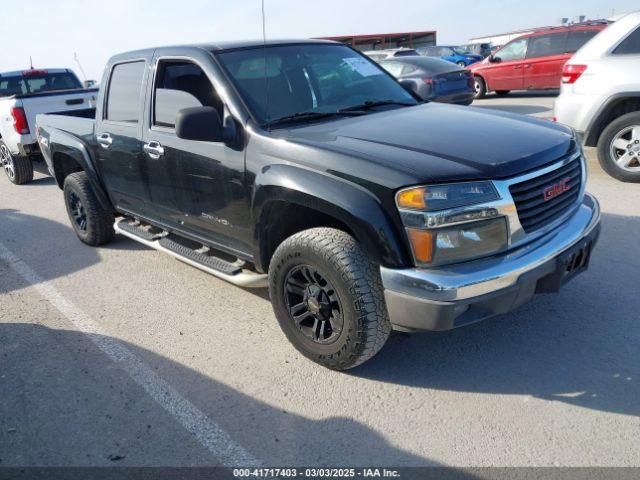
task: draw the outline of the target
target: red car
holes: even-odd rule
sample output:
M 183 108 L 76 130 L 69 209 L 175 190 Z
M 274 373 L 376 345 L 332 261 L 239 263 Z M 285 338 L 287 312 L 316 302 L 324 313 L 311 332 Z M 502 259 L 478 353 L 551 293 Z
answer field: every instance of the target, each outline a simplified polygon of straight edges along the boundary
M 513 90 L 542 89 L 560 89 L 563 66 L 580 47 L 606 27 L 607 23 L 603 21 L 541 30 L 514 39 L 484 61 L 470 65 L 468 68 L 473 72 L 475 80 L 476 98 L 481 98 L 491 91 L 503 96 Z

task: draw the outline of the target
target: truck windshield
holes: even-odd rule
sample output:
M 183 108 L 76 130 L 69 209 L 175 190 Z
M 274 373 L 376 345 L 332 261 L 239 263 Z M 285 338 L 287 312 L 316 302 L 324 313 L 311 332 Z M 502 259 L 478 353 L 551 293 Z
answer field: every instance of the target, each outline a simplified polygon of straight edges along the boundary
M 0 97 L 4 97 L 16 95 L 24 95 L 35 94 L 50 91 L 76 89 L 83 88 L 76 76 L 70 72 L 51 72 L 44 70 L 25 71 L 21 74 L 4 76 L 0 74 Z
M 416 105 L 418 101 L 376 64 L 346 46 L 312 44 L 308 45 L 293 45 L 235 50 L 217 53 L 217 57 L 258 122 L 264 126 L 281 119 L 293 117 L 300 119 L 329 119 L 338 117 L 330 115 L 313 115 L 313 113 L 324 114 L 338 113 L 361 105 L 374 106 L 386 105 L 394 108 L 404 105 Z

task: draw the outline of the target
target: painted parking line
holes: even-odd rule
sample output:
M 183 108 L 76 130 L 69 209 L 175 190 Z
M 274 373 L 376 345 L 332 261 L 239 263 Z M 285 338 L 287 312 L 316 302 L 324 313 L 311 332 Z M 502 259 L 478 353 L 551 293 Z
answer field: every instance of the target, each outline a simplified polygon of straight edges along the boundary
M 257 466 L 261 463 L 233 439 L 220 427 L 164 380 L 119 341 L 111 337 L 104 331 L 87 315 L 66 298 L 48 281 L 39 276 L 27 263 L 12 252 L 0 242 L 0 259 L 4 260 L 23 280 L 49 302 L 82 333 L 86 335 L 96 346 L 123 370 L 190 433 L 226 467 L 249 466 Z

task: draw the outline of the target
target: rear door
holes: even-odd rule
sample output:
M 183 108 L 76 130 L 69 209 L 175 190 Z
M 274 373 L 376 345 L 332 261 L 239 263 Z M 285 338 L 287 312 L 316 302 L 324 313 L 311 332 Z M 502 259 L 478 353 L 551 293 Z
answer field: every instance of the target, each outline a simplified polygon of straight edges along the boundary
M 513 41 L 497 52 L 492 63 L 490 68 L 483 69 L 482 73 L 489 89 L 494 91 L 507 90 L 520 90 L 524 88 L 524 60 L 526 55 L 528 42 L 528 38 L 521 38 Z
M 148 218 L 151 213 L 147 174 L 142 147 L 142 122 L 145 97 L 145 87 L 151 58 L 138 57 L 115 63 L 111 68 L 105 85 L 107 89 L 103 105 L 99 106 L 97 118 L 96 133 L 98 144 L 97 158 L 99 171 L 115 206 L 123 212 Z
M 566 53 L 566 48 L 568 32 L 564 31 L 531 37 L 529 41 L 524 69 L 524 80 L 525 88 L 530 89 L 547 89 L 560 87 L 563 67 L 566 62 L 571 56 L 571 54 Z

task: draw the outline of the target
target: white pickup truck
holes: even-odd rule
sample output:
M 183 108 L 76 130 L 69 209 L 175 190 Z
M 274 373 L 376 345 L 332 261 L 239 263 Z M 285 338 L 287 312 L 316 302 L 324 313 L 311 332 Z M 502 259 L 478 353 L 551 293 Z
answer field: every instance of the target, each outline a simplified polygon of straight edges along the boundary
M 40 162 L 42 158 L 36 136 L 35 125 L 36 115 L 46 113 L 57 113 L 75 110 L 78 116 L 82 116 L 82 111 L 86 111 L 88 116 L 93 117 L 98 88 L 85 89 L 76 75 L 69 69 L 33 69 L 29 70 L 0 73 L 0 161 L 10 181 L 15 184 L 25 184 L 33 179 L 33 161 Z

